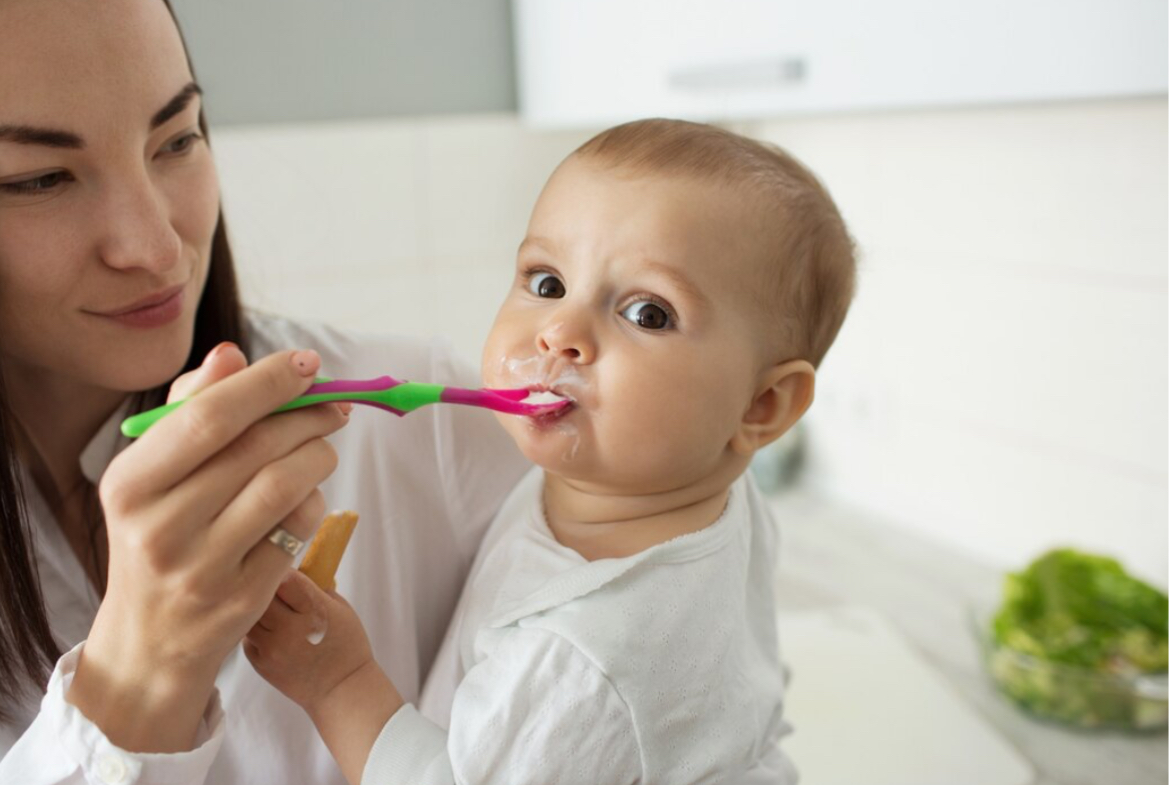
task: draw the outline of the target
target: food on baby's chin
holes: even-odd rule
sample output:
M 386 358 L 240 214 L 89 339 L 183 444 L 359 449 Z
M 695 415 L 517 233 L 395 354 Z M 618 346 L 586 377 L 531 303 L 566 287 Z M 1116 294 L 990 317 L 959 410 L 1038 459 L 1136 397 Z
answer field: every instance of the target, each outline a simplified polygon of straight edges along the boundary
M 351 511 L 342 511 L 327 514 L 307 549 L 306 554 L 298 569 L 312 579 L 317 586 L 326 591 L 333 591 L 336 587 L 335 574 L 358 520 L 358 513 Z
M 991 622 L 990 670 L 1003 692 L 1034 714 L 1085 727 L 1103 726 L 1135 728 L 1163 727 L 1166 723 L 1165 677 L 1167 672 L 1167 594 L 1132 576 L 1114 559 L 1060 548 L 1043 555 L 1021 572 L 1006 575 L 1003 603 Z M 1162 679 L 1161 696 L 1141 687 L 1156 685 L 1154 677 Z
M 551 391 L 539 391 L 530 393 L 521 403 L 531 405 L 541 405 L 556 404 L 568 400 L 567 398 Z

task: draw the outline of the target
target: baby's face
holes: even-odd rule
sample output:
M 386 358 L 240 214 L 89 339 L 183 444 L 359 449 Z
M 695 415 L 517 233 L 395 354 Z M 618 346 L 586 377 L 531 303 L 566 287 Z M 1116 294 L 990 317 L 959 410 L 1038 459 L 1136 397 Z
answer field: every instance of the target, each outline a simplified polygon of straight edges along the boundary
M 499 417 L 528 458 L 557 475 L 621 492 L 656 493 L 690 485 L 743 458 L 727 446 L 750 403 L 762 366 L 758 323 L 750 304 L 752 260 L 748 212 L 739 198 L 723 187 L 682 178 L 630 175 L 571 157 L 555 172 L 538 200 L 517 260 L 515 281 L 498 314 L 484 349 L 483 375 L 487 387 L 551 390 L 572 399 L 574 404 L 544 418 Z

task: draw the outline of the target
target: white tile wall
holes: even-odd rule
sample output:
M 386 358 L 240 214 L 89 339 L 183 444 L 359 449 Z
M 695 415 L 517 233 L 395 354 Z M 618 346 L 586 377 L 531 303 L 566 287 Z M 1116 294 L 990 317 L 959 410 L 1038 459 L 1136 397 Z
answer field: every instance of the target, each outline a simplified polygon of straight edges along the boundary
M 853 229 L 862 253 L 861 286 L 854 311 L 822 370 L 819 401 L 810 416 L 813 482 L 823 491 L 971 549 L 994 562 L 1017 565 L 1050 544 L 1066 543 L 1107 552 L 1164 586 L 1167 571 L 1167 106 L 1165 99 L 776 121 L 745 129 L 789 148 L 825 178 Z
M 446 336 L 463 356 L 478 363 L 480 345 L 511 278 L 515 250 L 522 239 L 529 211 L 549 172 L 590 133 L 528 134 L 508 114 L 466 117 L 213 129 L 213 143 L 220 169 L 226 213 L 245 297 L 255 306 L 360 330 Z
M 859 243 L 862 265 L 860 293 L 842 335 L 821 371 L 818 401 L 809 419 L 810 481 L 825 494 L 880 512 L 1001 564 L 1016 565 L 1052 543 L 1065 542 L 1118 555 L 1141 574 L 1167 584 L 1167 102 L 1146 100 L 812 118 L 752 124 L 738 129 L 780 143 L 805 160 L 828 183 Z M 303 126 L 223 129 L 213 135 L 245 296 L 261 307 L 357 329 L 446 336 L 472 362 L 511 276 L 513 255 L 540 187 L 558 161 L 592 134 L 525 130 L 511 115 L 487 115 Z

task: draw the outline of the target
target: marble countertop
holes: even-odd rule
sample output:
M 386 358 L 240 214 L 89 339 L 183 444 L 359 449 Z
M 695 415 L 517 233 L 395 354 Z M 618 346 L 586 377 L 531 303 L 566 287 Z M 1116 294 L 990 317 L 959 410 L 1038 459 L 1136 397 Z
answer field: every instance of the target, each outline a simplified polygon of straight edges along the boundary
M 768 497 L 781 526 L 781 563 L 778 592 L 781 613 L 817 609 L 844 604 L 865 605 L 882 614 L 964 699 L 984 719 L 1029 760 L 1037 772 L 1036 785 L 1160 785 L 1168 781 L 1168 734 L 1130 735 L 1114 732 L 1082 732 L 1042 723 L 1025 715 L 996 692 L 982 668 L 968 615 L 971 602 L 996 596 L 1002 572 L 948 546 L 869 514 L 825 501 L 803 490 L 787 490 Z

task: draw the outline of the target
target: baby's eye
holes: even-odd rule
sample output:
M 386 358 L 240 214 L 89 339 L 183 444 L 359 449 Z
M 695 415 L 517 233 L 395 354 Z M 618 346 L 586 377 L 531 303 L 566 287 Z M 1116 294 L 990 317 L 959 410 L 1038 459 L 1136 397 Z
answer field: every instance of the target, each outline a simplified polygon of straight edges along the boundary
M 566 292 L 564 284 L 556 275 L 546 272 L 535 272 L 529 277 L 527 285 L 529 291 L 541 298 L 563 298 Z
M 642 328 L 648 330 L 664 330 L 674 325 L 667 310 L 654 302 L 646 301 L 640 301 L 632 304 L 622 311 L 620 315 Z

